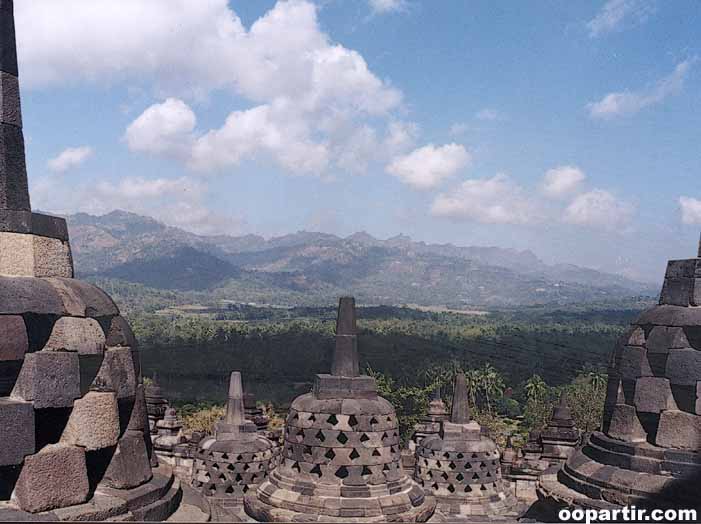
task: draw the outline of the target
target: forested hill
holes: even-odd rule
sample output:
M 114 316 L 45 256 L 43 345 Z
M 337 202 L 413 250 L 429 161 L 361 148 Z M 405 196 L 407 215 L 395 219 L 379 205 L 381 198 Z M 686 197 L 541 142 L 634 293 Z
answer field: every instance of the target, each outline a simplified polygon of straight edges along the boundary
M 305 305 L 332 304 L 340 294 L 352 293 L 365 304 L 412 304 L 455 308 L 512 306 L 542 304 L 564 304 L 625 299 L 630 297 L 655 295 L 659 290 L 620 276 L 569 265 L 546 265 L 533 252 L 491 247 L 460 247 L 448 244 L 438 245 L 416 242 L 403 235 L 381 241 L 366 233 L 357 233 L 345 238 L 321 233 L 301 232 L 271 239 L 255 236 L 200 236 L 162 224 L 154 219 L 120 211 L 99 217 L 83 214 L 67 216 L 78 276 L 83 278 L 108 279 L 114 282 L 140 284 L 147 290 L 166 290 L 204 294 L 213 299 L 281 305 Z

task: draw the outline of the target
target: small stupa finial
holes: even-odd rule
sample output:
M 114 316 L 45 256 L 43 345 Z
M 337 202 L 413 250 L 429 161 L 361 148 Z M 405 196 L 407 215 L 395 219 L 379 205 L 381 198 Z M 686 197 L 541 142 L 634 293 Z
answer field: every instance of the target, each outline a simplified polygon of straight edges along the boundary
M 697 257 L 700 258 L 701 258 L 701 234 L 700 234 Z
M 342 297 L 339 302 L 337 318 L 335 346 L 331 374 L 336 376 L 355 377 L 359 376 L 359 365 L 357 345 L 357 334 L 355 300 L 353 297 Z
M 240 372 L 236 371 L 231 373 L 227 404 L 227 409 L 225 419 L 225 424 L 230 424 L 235 426 L 239 426 L 243 424 L 245 420 L 241 374 Z
M 458 373 L 455 378 L 451 417 L 451 422 L 455 424 L 468 424 L 471 418 L 467 392 L 466 379 L 464 373 Z

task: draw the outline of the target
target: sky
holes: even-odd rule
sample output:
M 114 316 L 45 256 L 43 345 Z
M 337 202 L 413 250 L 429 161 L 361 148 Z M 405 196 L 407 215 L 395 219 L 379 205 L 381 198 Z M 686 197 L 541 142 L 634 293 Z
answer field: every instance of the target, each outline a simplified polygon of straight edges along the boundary
M 403 234 L 428 242 L 530 249 L 548 263 L 572 263 L 660 283 L 667 259 L 695 257 L 701 223 L 701 4 L 697 1 L 613 0 L 592 2 L 460 0 L 216 0 L 20 0 L 15 6 L 28 166 L 33 207 L 47 212 L 103 214 L 118 209 L 141 213 L 199 234 L 258 234 L 268 237 L 305 230 L 347 235 L 363 230 L 381 239 Z

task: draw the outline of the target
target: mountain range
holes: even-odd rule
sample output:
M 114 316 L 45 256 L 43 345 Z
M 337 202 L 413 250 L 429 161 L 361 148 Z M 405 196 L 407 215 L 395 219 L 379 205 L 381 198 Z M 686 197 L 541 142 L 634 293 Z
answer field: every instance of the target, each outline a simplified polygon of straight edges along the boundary
M 205 293 L 218 300 L 286 305 L 333 303 L 340 294 L 352 293 L 365 304 L 410 304 L 456 308 L 582 303 L 624 299 L 628 297 L 654 295 L 658 290 L 622 276 L 566 264 L 547 265 L 532 252 L 494 247 L 461 247 L 450 244 L 432 244 L 414 241 L 403 234 L 383 241 L 361 231 L 345 238 L 329 234 L 304 231 L 268 239 L 258 235 L 232 236 L 203 236 L 165 225 L 155 219 L 121 211 L 101 216 L 78 214 L 67 217 L 77 273 L 82 278 L 110 279 L 139 284 L 153 289 Z

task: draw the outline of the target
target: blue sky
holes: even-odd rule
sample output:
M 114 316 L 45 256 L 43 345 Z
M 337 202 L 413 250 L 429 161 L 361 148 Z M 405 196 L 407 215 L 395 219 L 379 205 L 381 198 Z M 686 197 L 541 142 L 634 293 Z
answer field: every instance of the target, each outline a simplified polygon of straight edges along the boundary
M 701 222 L 701 89 L 701 7 L 697 1 L 616 0 L 589 2 L 530 2 L 383 0 L 256 1 L 196 0 L 128 0 L 96 6 L 91 0 L 25 0 L 16 3 L 25 131 L 33 206 L 47 211 L 105 213 L 117 208 L 143 213 L 195 232 L 276 235 L 307 229 L 347 235 L 362 229 L 382 239 L 402 233 L 427 242 L 529 248 L 548 262 L 577 263 L 659 283 L 666 259 L 694 256 Z

